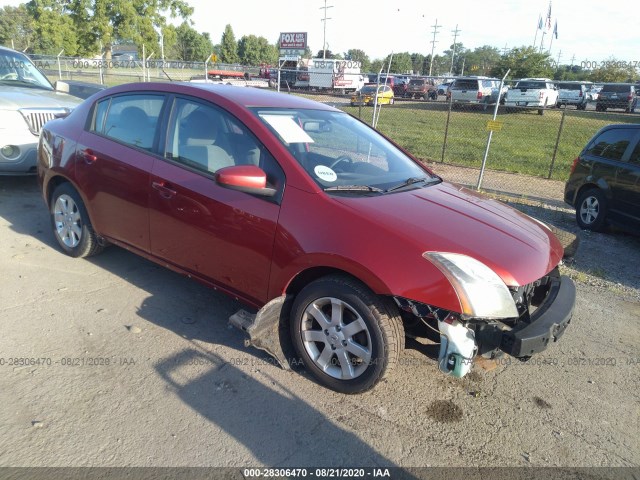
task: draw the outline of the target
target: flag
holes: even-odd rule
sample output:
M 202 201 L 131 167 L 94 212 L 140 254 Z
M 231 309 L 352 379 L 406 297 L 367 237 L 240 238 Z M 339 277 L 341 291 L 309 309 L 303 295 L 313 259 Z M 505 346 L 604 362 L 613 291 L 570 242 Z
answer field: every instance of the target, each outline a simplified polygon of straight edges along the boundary
M 538 30 L 542 30 L 543 28 L 543 20 L 542 15 L 539 15 Z
M 553 33 L 556 39 L 558 38 L 557 27 L 557 19 L 555 22 Z
M 551 19 L 552 9 L 551 2 L 550 0 L 547 17 L 546 21 L 547 29 L 548 31 L 551 27 Z

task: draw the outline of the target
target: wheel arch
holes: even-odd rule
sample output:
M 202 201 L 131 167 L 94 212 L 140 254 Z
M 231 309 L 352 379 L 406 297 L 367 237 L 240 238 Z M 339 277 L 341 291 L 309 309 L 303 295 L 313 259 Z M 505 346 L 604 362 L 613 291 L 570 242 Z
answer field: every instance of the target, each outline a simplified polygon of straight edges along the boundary
M 607 200 L 611 200 L 611 190 L 608 184 L 602 178 L 597 180 L 591 180 L 586 182 L 577 189 L 573 200 L 573 204 L 574 208 L 578 207 L 577 203 L 579 198 L 584 192 L 589 190 L 596 189 L 602 191 L 605 196 Z

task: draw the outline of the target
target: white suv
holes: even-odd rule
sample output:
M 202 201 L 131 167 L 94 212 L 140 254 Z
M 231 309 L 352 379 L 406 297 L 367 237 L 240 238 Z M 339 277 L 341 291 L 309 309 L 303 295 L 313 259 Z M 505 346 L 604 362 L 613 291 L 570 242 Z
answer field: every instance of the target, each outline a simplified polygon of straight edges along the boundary
M 558 99 L 558 90 L 553 80 L 542 78 L 526 78 L 518 81 L 515 86 L 508 91 L 505 100 L 505 105 L 508 111 L 528 107 L 538 107 L 538 113 L 542 116 L 545 108 L 556 106 Z
M 41 128 L 45 122 L 52 119 L 57 115 L 66 115 L 80 103 L 81 99 L 56 90 L 25 54 L 0 46 L 0 175 L 12 175 L 35 174 L 36 164 L 36 149 Z

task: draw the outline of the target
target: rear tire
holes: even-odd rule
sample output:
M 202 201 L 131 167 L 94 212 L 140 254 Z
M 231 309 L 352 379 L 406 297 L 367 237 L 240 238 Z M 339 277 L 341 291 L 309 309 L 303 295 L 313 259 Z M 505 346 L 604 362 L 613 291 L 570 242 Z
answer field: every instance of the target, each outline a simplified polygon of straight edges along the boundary
M 397 363 L 404 346 L 404 329 L 396 307 L 390 302 L 376 295 L 362 283 L 346 275 L 331 275 L 317 280 L 307 285 L 296 297 L 292 307 L 291 330 L 293 345 L 308 371 L 323 385 L 338 392 L 349 394 L 359 393 L 371 389 L 391 372 Z
M 54 235 L 59 245 L 66 254 L 72 257 L 89 257 L 102 251 L 103 247 L 99 242 L 91 224 L 87 211 L 79 194 L 70 183 L 63 183 L 55 188 L 50 201 L 50 216 Z
M 595 231 L 602 231 L 605 226 L 607 207 L 607 200 L 603 192 L 596 188 L 584 191 L 580 194 L 576 203 L 576 220 L 578 225 L 583 229 Z

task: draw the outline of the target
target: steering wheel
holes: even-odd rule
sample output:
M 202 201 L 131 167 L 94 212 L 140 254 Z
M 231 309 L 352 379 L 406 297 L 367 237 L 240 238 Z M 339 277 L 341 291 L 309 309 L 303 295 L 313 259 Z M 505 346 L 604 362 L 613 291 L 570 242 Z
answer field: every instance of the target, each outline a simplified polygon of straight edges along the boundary
M 337 165 L 343 162 L 346 162 L 352 165 L 353 161 L 350 157 L 346 155 L 342 155 L 335 160 L 331 163 L 330 168 L 334 169 Z

